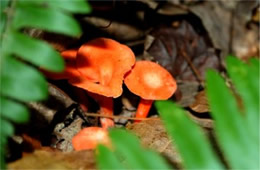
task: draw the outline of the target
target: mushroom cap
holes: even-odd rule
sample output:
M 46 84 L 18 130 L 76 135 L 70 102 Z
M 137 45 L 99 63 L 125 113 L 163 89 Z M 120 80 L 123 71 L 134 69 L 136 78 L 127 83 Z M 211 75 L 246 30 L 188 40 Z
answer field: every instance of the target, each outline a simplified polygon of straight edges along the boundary
M 115 41 L 111 39 L 103 38 L 98 38 L 82 45 L 79 49 L 77 55 L 76 65 L 78 70 L 82 76 L 80 77 L 69 80 L 70 83 L 76 86 L 84 89 L 93 93 L 96 93 L 104 96 L 116 98 L 122 94 L 122 87 L 124 76 L 131 69 L 135 62 L 135 56 L 130 48 Z
M 175 80 L 169 72 L 164 68 L 158 64 L 150 61 L 137 61 L 135 65 L 131 71 L 126 76 L 124 81 L 129 90 L 133 93 L 139 96 L 144 99 L 149 100 L 165 100 L 169 98 L 173 95 L 177 88 L 177 85 Z
M 77 53 L 77 49 L 72 49 L 68 50 L 61 52 L 61 56 L 64 58 L 66 67 L 65 68 L 63 72 L 59 73 L 50 72 L 45 70 L 42 70 L 43 72 L 46 76 L 47 77 L 51 79 L 57 80 L 64 79 L 68 79 L 75 76 L 80 76 L 80 75 L 76 68 L 76 61 Z
M 102 128 L 98 127 L 88 127 L 83 129 L 80 132 L 74 136 L 72 140 L 72 144 L 75 150 L 77 151 L 82 150 L 95 149 L 98 144 L 102 144 L 109 145 L 109 142 L 108 131 Z

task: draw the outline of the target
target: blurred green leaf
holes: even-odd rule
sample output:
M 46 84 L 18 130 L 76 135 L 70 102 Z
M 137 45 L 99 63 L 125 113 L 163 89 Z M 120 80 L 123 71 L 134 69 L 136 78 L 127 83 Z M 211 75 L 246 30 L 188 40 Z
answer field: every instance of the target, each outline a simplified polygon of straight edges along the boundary
M 0 167 L 1 169 L 5 169 L 6 168 L 5 163 L 5 145 L 6 145 L 8 141 L 8 137 L 14 134 L 14 127 L 11 123 L 10 121 L 6 120 L 1 117 L 0 118 L 0 156 L 1 162 Z
M 155 105 L 162 118 L 167 130 L 169 134 L 172 138 L 175 143 L 180 154 L 183 160 L 183 166 L 187 169 L 223 169 L 220 163 L 212 149 L 207 139 L 204 135 L 199 127 L 187 117 L 186 113 L 172 102 L 170 101 L 155 101 Z
M 3 118 L 8 119 L 17 123 L 21 123 L 25 122 L 29 120 L 29 114 L 28 110 L 24 105 L 13 101 L 2 96 L 0 96 L 0 102 L 1 110 L 0 112 L 3 117 Z
M 242 97 L 243 105 L 245 111 L 246 119 L 248 126 L 251 128 L 249 132 L 250 133 L 255 137 L 255 141 L 259 139 L 259 86 L 259 61 L 257 61 L 251 60 L 251 64 L 252 65 L 248 65 L 239 60 L 234 57 L 231 56 L 227 58 L 227 69 L 230 76 L 235 86 L 238 93 Z
M 28 27 L 32 27 L 46 30 L 47 31 L 59 33 L 73 36 L 77 36 L 81 34 L 81 30 L 78 24 L 68 13 L 62 12 L 56 9 L 52 8 L 42 8 L 38 6 L 34 5 L 32 5 L 29 3 L 24 2 L 22 3 L 18 3 L 19 7 L 15 12 L 14 20 L 13 20 L 12 24 L 13 28 L 19 30 L 17 29 Z
M 5 119 L 1 118 L 0 121 L 0 126 L 1 142 L 5 143 L 4 144 L 8 141 L 7 140 L 6 136 L 10 136 L 14 134 L 14 128 L 12 124 L 11 125 L 10 121 L 8 121 Z
M 87 2 L 88 1 L 82 0 L 72 0 L 74 1 L 68 0 L 58 0 L 52 1 L 40 0 L 34 1 L 36 0 L 28 0 L 20 2 L 25 5 L 28 5 L 28 3 L 35 5 L 45 6 L 47 7 L 56 8 L 60 10 L 63 10 L 67 12 L 78 13 L 89 13 L 91 12 L 91 8 Z
M 256 70 L 256 71 L 260 71 L 256 69 L 259 69 L 260 62 L 259 59 L 253 58 L 252 57 L 249 61 L 250 66 Z M 259 74 L 259 72 L 256 72 L 256 74 Z
M 238 106 L 235 98 L 230 91 L 226 86 L 224 80 L 214 71 L 208 71 L 206 76 L 207 82 L 207 91 L 209 102 L 213 117 L 215 121 L 215 132 L 217 136 L 217 139 L 223 152 L 231 167 L 235 169 L 254 169 L 258 168 L 259 163 L 259 159 L 257 142 L 255 142 L 250 133 L 250 130 L 247 123 L 243 118 Z
M 1 40 L 2 42 L 2 38 L 5 26 L 6 26 L 6 18 L 7 14 L 6 16 L 6 11 L 5 11 L 8 6 L 10 1 L 8 0 L 1 0 L 0 3 L 0 20 L 1 18 L 0 26 Z
M 7 57 L 2 58 L 2 62 L 1 64 L 2 68 L 1 79 L 1 85 L 0 90 L 2 95 L 8 96 L 22 101 L 30 101 L 34 100 L 34 101 L 46 99 L 48 94 L 47 89 L 47 84 L 42 74 L 41 75 L 38 71 L 31 67 L 17 60 L 10 56 L 5 56 Z
M 0 89 L 1 107 L 1 115 L 0 119 L 1 131 L 1 146 L 0 150 L 1 162 L 1 169 L 5 169 L 5 156 L 4 149 L 7 142 L 7 137 L 13 134 L 14 128 L 10 121 L 11 120 L 18 123 L 28 120 L 28 112 L 25 106 L 10 99 L 8 97 L 22 101 L 34 101 L 46 99 L 47 95 L 47 83 L 41 73 L 34 68 L 23 62 L 25 60 L 37 66 L 53 71 L 62 71 L 64 67 L 64 63 L 60 55 L 45 42 L 28 37 L 19 32 L 24 28 L 31 28 L 33 27 L 51 32 L 59 33 L 73 36 L 77 36 L 82 32 L 76 20 L 72 17 L 71 13 L 86 13 L 90 11 L 90 8 L 84 0 L 68 1 L 70 0 L 57 0 L 53 1 L 45 0 L 17 0 L 13 1 L 5 0 L 0 1 L 1 12 L 1 21 L 0 25 L 1 37 L 1 42 L 0 46 L 1 54 L 1 73 L 0 77 L 1 83 Z M 11 2 L 10 8 L 8 11 L 7 16 L 3 13 L 9 2 Z
M 122 156 L 128 164 L 129 167 L 126 168 L 135 169 L 169 169 L 170 167 L 166 164 L 165 160 L 161 157 L 155 152 L 142 148 L 137 137 L 134 135 L 123 130 L 119 129 L 115 129 L 110 132 L 110 136 L 113 143 L 116 149 L 116 153 L 118 153 L 118 156 Z
M 88 3 L 87 4 L 85 0 L 78 0 L 74 1 L 66 0 L 57 0 L 53 1 L 50 1 L 48 2 L 49 6 L 62 9 L 70 12 L 83 13 L 87 13 L 91 12 L 91 8 Z
M 40 40 L 34 39 L 21 33 L 17 32 L 12 32 L 6 41 L 6 46 L 10 46 L 13 48 L 9 48 L 6 50 L 8 53 L 12 53 L 15 54 L 32 63 L 43 68 L 53 71 L 62 71 L 64 68 L 64 62 L 62 58 L 58 52 L 56 51 L 49 45 L 47 43 Z
M 102 169 L 106 170 L 104 169 L 124 169 L 124 168 L 121 163 L 117 158 L 114 153 L 114 152 L 111 151 L 106 147 L 102 145 L 99 145 L 98 148 L 98 152 L 96 157 L 98 162 L 99 162 L 98 165 L 98 169 L 102 170 Z
M 155 152 L 142 148 L 139 142 L 137 137 L 130 133 L 123 130 L 118 129 L 114 129 L 110 131 L 110 135 L 113 145 L 115 149 L 115 156 L 116 154 L 118 160 L 125 161 L 121 164 L 126 168 L 124 169 L 170 169 L 170 168 L 164 159 L 161 157 Z M 106 165 L 104 161 L 109 159 L 107 158 L 105 159 L 100 159 L 99 162 L 104 168 Z M 109 165 L 112 166 L 119 167 L 119 165 Z M 106 155 L 110 156 L 110 153 L 106 153 Z M 115 161 L 116 164 L 119 161 Z
M 1 144 L 0 147 L 0 162 L 1 160 L 0 164 L 0 168 L 2 169 L 6 169 L 5 163 L 5 159 L 4 154 L 5 153 L 4 149 L 4 145 Z

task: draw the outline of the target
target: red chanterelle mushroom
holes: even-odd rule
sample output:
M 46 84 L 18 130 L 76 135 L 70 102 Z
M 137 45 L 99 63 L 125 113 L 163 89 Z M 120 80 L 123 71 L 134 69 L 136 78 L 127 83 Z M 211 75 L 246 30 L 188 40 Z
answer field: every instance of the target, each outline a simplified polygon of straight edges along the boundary
M 84 89 L 88 91 L 91 97 L 95 98 L 99 102 L 100 106 L 100 113 L 107 115 L 113 115 L 113 98 L 119 97 L 122 93 L 122 87 L 124 76 L 131 69 L 135 62 L 135 56 L 131 49 L 126 46 L 115 41 L 111 39 L 103 38 L 99 38 L 91 41 L 82 45 L 78 50 L 76 63 L 77 69 L 81 75 L 68 80 L 73 85 Z M 113 120 L 106 118 L 102 118 L 101 121 L 102 127 L 106 128 L 114 125 Z
M 66 62 L 66 68 L 64 72 L 56 74 L 57 73 L 44 72 L 48 77 L 54 79 L 68 79 L 69 83 L 75 86 L 86 90 L 90 96 L 94 98 L 98 102 L 100 106 L 100 113 L 107 115 L 113 115 L 113 98 L 119 97 L 122 93 L 122 87 L 124 76 L 131 69 L 135 62 L 135 56 L 131 49 L 126 46 L 115 41 L 111 39 L 103 38 L 98 38 L 84 44 L 77 50 L 69 50 L 62 53 L 62 55 Z M 113 126 L 114 122 L 110 119 L 106 118 L 102 118 L 101 123 L 102 127 L 107 128 Z
M 97 127 L 89 127 L 82 129 L 78 134 L 74 136 L 72 140 L 72 144 L 75 150 L 77 151 L 82 150 L 95 149 L 98 144 L 103 144 L 109 146 L 110 143 L 108 135 L 108 131 L 105 129 Z
M 150 109 L 153 102 L 153 100 L 165 100 L 171 97 L 174 93 L 176 91 L 177 85 L 175 80 L 168 71 L 158 64 L 150 61 L 138 61 L 133 68 L 130 73 L 126 76 L 124 81 L 129 90 L 133 93 L 141 97 L 140 103 L 139 103 L 136 114 L 136 118 L 143 118 L 147 117 L 148 114 Z

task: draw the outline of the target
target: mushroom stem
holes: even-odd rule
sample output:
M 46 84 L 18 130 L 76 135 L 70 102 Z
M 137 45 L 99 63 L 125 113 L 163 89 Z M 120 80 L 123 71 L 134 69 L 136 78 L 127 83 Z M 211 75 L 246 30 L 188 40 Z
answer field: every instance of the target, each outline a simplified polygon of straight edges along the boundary
M 100 104 L 100 113 L 105 115 L 112 116 L 113 116 L 113 98 L 111 97 L 106 97 L 104 96 L 102 100 L 101 100 L 99 104 Z M 102 118 L 100 119 L 101 123 L 101 126 L 106 129 L 110 127 L 113 127 L 114 125 L 114 121 L 112 119 L 108 118 Z
M 136 116 L 134 117 L 139 118 L 146 118 L 148 114 L 154 100 L 148 100 L 141 98 L 141 99 L 138 106 L 136 114 Z M 135 122 L 140 122 L 140 120 L 135 120 Z
M 109 116 L 113 116 L 113 99 L 112 97 L 108 97 L 100 95 L 94 93 L 88 92 L 89 95 L 95 99 L 98 103 L 100 107 L 100 114 L 108 115 Z M 108 127 L 113 127 L 114 125 L 114 121 L 112 119 L 108 118 L 102 118 L 100 119 L 101 123 L 101 126 L 105 129 L 110 128 Z

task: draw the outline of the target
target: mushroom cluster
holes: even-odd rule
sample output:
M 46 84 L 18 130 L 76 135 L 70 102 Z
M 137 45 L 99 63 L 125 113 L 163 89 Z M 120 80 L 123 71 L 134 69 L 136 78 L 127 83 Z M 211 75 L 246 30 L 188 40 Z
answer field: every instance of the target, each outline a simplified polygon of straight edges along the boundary
M 63 73 L 53 73 L 45 71 L 44 72 L 46 76 L 52 79 L 67 79 L 70 84 L 86 91 L 88 95 L 96 100 L 100 106 L 100 113 L 106 115 L 113 116 L 113 99 L 121 96 L 123 89 L 122 90 L 123 81 L 131 92 L 141 97 L 136 114 L 136 118 L 143 118 L 147 117 L 151 106 L 154 100 L 165 100 L 171 97 L 175 92 L 177 87 L 176 82 L 169 72 L 158 64 L 150 61 L 139 61 L 135 62 L 135 56 L 130 48 L 111 39 L 103 38 L 98 38 L 84 44 L 78 49 L 73 49 L 62 52 L 61 54 L 65 60 L 66 67 Z M 107 118 L 101 118 L 100 120 L 102 128 L 96 127 L 82 129 L 72 140 L 73 145 L 76 150 L 89 149 L 94 149 L 99 141 L 107 140 L 107 136 L 106 129 L 114 126 L 114 120 Z M 78 91 L 78 93 L 83 102 L 87 100 L 82 93 Z M 82 103 L 82 107 L 86 112 L 88 107 Z
M 77 50 L 74 49 L 65 51 L 60 54 L 65 58 L 66 67 L 63 73 L 55 73 L 45 72 L 46 76 L 52 79 L 67 79 L 70 84 L 85 90 L 87 94 L 96 100 L 100 106 L 100 113 L 106 115 L 113 116 L 113 98 L 119 97 L 122 93 L 122 87 L 124 76 L 128 71 L 130 71 L 135 62 L 135 56 L 131 49 L 126 46 L 115 41 L 111 39 L 103 38 L 98 38 L 84 44 Z M 101 118 L 101 124 L 103 128 L 114 127 L 114 121 L 110 119 L 106 118 Z M 87 111 L 87 106 L 83 105 L 84 110 Z M 83 96 L 81 93 L 81 99 Z

